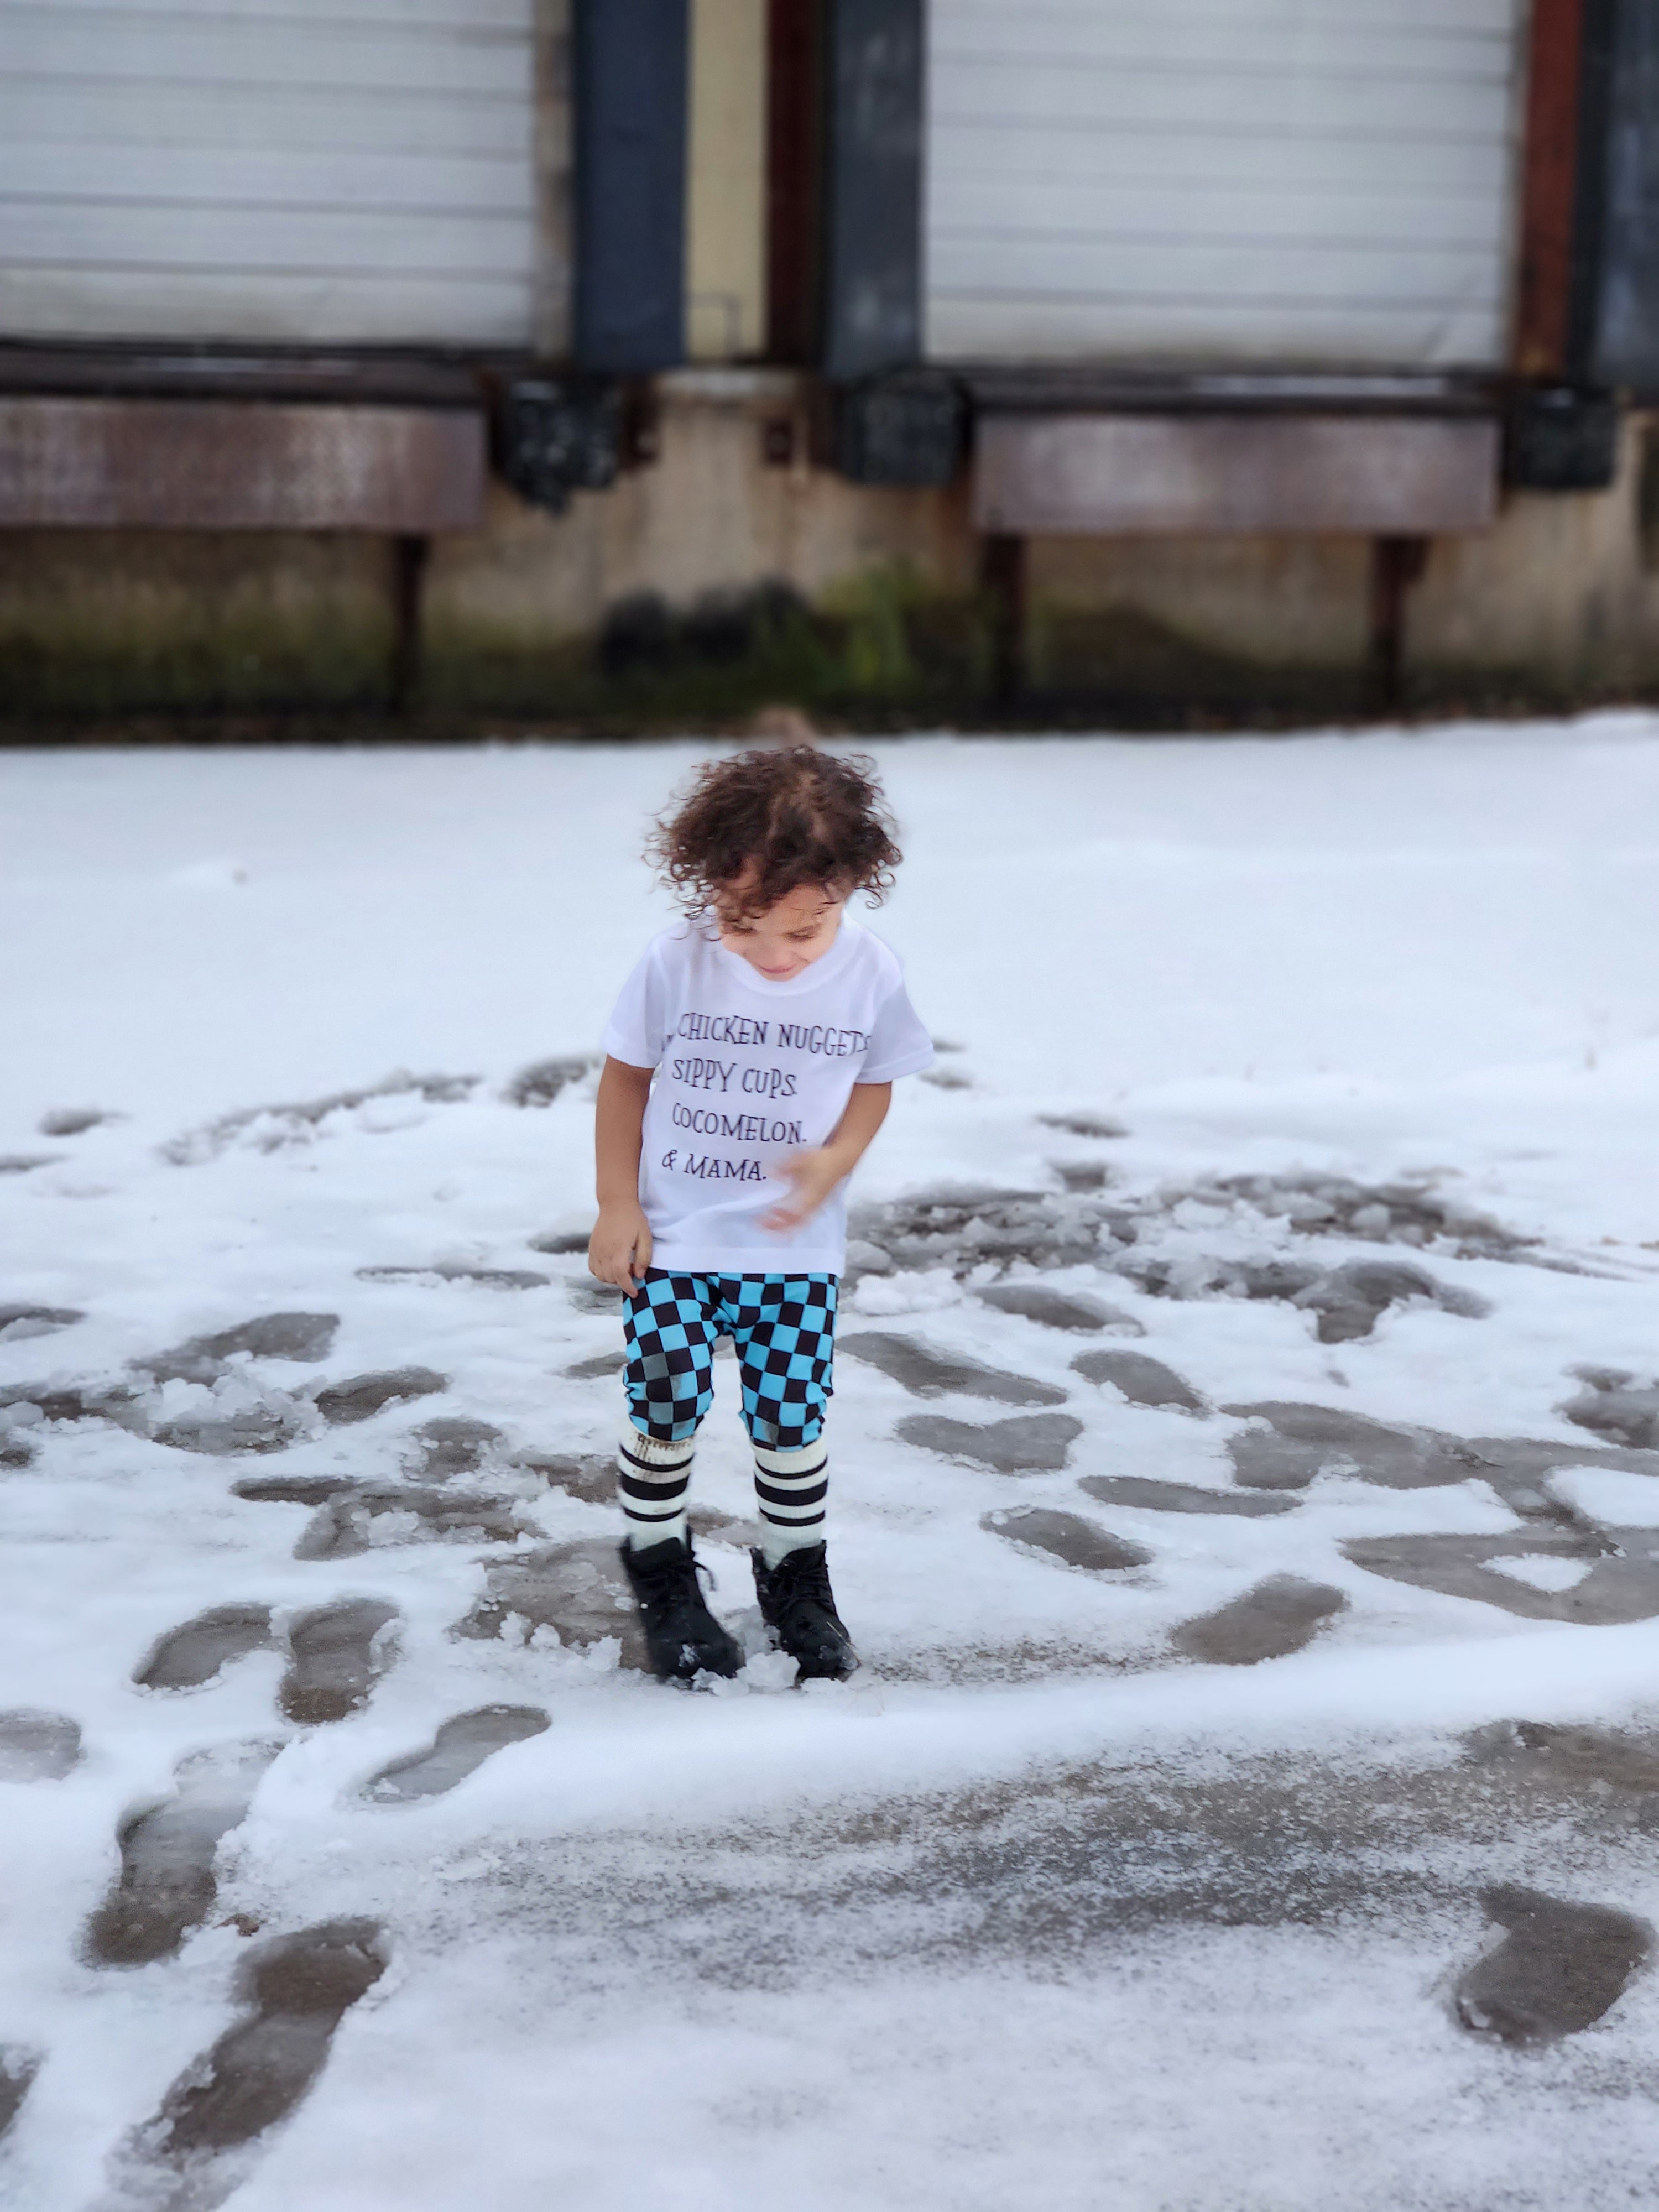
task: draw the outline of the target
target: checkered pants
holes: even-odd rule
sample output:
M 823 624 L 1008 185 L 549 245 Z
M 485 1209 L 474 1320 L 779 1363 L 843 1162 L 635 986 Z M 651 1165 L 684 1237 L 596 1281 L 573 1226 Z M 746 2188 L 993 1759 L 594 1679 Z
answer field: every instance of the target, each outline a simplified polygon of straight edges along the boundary
M 662 1443 L 691 1437 L 713 1402 L 713 1346 L 720 1335 L 732 1338 L 740 1365 L 743 1419 L 753 1443 L 770 1450 L 793 1451 L 818 1439 L 832 1386 L 833 1338 L 837 1297 L 837 1279 L 830 1273 L 719 1275 L 690 1274 L 653 1269 L 629 1303 L 625 1320 L 628 1407 L 634 1428 Z

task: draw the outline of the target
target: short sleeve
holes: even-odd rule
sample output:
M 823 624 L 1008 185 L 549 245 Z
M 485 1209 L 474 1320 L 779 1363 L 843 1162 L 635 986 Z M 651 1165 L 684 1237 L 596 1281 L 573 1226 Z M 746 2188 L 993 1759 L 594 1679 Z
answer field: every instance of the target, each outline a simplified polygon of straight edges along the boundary
M 625 981 L 604 1032 L 602 1042 L 604 1053 L 628 1065 L 645 1068 L 656 1068 L 665 1049 L 668 993 L 659 946 L 654 944 L 648 948 Z
M 935 1054 L 930 1036 L 916 1014 L 901 980 L 882 1002 L 873 1019 L 869 1046 L 857 1081 L 871 1084 L 884 1083 L 926 1070 L 933 1064 Z

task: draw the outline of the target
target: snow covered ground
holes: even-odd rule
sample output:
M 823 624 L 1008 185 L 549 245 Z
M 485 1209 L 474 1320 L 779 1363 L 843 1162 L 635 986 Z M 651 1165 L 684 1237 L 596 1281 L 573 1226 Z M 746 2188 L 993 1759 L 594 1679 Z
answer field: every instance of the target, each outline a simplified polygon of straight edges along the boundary
M 798 2212 L 1247 2212 L 1613 2206 L 1647 2194 L 1659 2147 L 1659 1977 L 1648 1971 L 1659 1832 L 1659 720 L 1617 715 L 1576 725 L 1216 742 L 922 740 L 878 745 L 910 858 L 883 919 L 945 1051 L 935 1081 L 908 1084 L 864 1176 L 834 1415 L 836 1580 L 866 1671 L 802 1695 L 758 1641 L 734 1389 L 712 1417 L 697 1492 L 719 1608 L 757 1653 L 729 1692 L 688 1698 L 644 1680 L 617 1600 L 605 1459 L 617 1414 L 615 1315 L 585 1275 L 593 1045 L 616 985 L 664 909 L 636 860 L 643 829 L 699 748 L 0 755 L 0 2202 L 36 2212 L 293 2212 L 791 2205 Z

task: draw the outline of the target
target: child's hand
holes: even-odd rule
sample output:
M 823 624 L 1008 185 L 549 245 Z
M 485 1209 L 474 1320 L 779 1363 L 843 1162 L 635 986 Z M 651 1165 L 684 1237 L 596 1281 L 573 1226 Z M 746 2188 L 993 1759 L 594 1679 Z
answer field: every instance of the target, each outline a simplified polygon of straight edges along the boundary
M 792 1185 L 789 1195 L 775 1203 L 762 1217 L 762 1226 L 769 1231 L 783 1234 L 796 1230 L 811 1218 L 850 1170 L 845 1158 L 831 1146 L 800 1151 L 781 1163 L 775 1172 Z
M 590 1239 L 588 1255 L 589 1272 L 600 1280 L 615 1285 L 633 1295 L 650 1263 L 653 1248 L 652 1234 L 642 1210 L 635 1201 L 603 1205 Z

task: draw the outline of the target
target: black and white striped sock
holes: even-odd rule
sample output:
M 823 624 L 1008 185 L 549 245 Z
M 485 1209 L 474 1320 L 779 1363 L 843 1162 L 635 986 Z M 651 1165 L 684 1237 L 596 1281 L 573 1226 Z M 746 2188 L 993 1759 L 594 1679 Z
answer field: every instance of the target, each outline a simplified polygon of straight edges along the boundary
M 627 1540 L 632 1548 L 647 1549 L 670 1538 L 687 1541 L 686 1502 L 696 1447 L 696 1436 L 672 1441 L 653 1438 L 629 1425 L 623 1431 L 617 1447 L 618 1496 L 627 1521 Z
M 826 1500 L 829 1480 L 827 1446 L 821 1437 L 811 1444 L 787 1452 L 754 1446 L 756 1489 L 763 1532 L 762 1553 L 768 1566 L 776 1566 L 789 1551 L 818 1544 L 825 1540 Z

